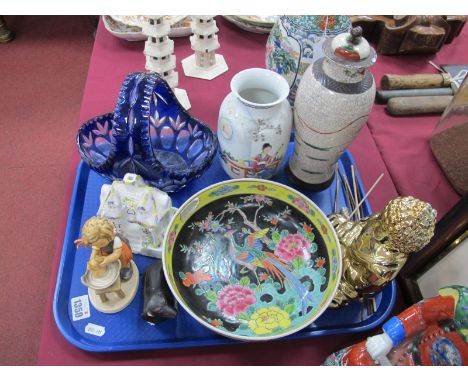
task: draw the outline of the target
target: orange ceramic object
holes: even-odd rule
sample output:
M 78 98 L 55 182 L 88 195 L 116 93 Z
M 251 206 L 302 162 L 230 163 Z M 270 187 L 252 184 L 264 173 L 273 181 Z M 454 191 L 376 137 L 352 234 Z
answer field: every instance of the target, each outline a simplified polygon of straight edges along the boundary
M 439 293 L 448 290 L 452 292 L 426 300 L 412 306 L 387 322 L 383 327 L 384 331 L 395 345 L 386 356 L 392 365 L 403 365 L 407 366 L 420 365 L 424 366 L 457 365 L 468 366 L 468 348 L 467 337 L 468 331 L 466 307 L 467 295 L 467 287 L 451 287 L 442 289 Z M 367 349 L 367 341 L 363 341 L 355 345 L 337 352 L 328 357 L 324 365 L 359 365 L 366 366 L 380 364 L 372 358 Z

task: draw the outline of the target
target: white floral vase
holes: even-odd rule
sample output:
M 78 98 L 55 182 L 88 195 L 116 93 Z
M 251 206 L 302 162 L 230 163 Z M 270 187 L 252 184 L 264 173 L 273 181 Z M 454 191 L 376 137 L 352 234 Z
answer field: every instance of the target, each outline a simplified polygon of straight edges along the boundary
M 275 175 L 287 150 L 293 121 L 292 111 L 288 102 L 289 86 L 286 80 L 275 72 L 265 69 L 253 68 L 236 73 L 231 82 L 231 91 L 224 100 L 220 108 L 217 133 L 219 142 L 222 165 L 227 174 L 233 178 L 259 178 L 268 179 Z
M 303 77 L 298 89 L 294 107 L 295 142 L 294 153 L 289 162 L 288 170 L 291 180 L 300 187 L 318 191 L 327 187 L 332 183 L 335 165 L 340 157 L 366 122 L 375 98 L 375 82 L 368 68 L 376 62 L 376 53 L 361 35 L 362 30 L 359 26 L 348 32 L 329 39 L 324 44 L 325 56 L 309 67 Z
M 306 15 L 304 16 L 281 16 L 277 21 L 271 31 L 266 46 L 266 67 L 281 74 L 288 82 L 290 86 L 289 102 L 293 105 L 299 83 L 304 73 L 310 64 L 323 56 L 322 46 L 323 42 L 327 37 L 334 36 L 349 31 L 351 27 L 351 22 L 349 16 L 323 16 Z

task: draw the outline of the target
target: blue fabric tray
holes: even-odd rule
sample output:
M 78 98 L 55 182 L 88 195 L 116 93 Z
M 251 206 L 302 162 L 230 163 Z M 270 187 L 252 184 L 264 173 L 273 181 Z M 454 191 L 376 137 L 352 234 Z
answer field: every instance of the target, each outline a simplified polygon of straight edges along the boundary
M 81 284 L 80 278 L 86 268 L 89 252 L 82 248 L 77 250 L 73 242 L 80 237 L 82 224 L 98 211 L 101 185 L 109 182 L 81 162 L 78 168 L 69 213 L 54 297 L 53 310 L 55 321 L 61 333 L 70 343 L 84 350 L 96 352 L 106 352 L 151 349 L 162 349 L 234 344 L 239 342 L 220 336 L 201 325 L 180 307 L 177 318 L 155 325 L 151 325 L 140 318 L 143 304 L 143 284 L 145 268 L 156 260 L 136 254 L 134 259 L 140 271 L 140 284 L 136 297 L 126 309 L 116 314 L 105 314 L 98 312 L 90 303 L 90 317 L 76 321 L 72 320 L 71 298 L 87 294 L 87 288 Z M 301 331 L 276 341 L 327 335 L 355 333 L 369 330 L 381 324 L 392 310 L 396 296 L 395 282 L 394 281 L 375 297 L 375 314 L 368 315 L 362 304 L 355 302 L 338 310 L 329 309 L 310 326 Z M 230 179 L 221 166 L 218 156 L 211 166 L 202 177 L 194 181 L 185 188 L 172 196 L 173 206 L 178 207 L 193 194 L 209 185 Z M 335 181 L 328 189 L 317 193 L 300 191 L 309 197 L 327 214 L 332 213 L 336 185 Z M 341 172 L 351 179 L 351 164 L 355 164 L 350 153 L 346 151 L 342 155 L 339 162 Z M 100 337 L 84 332 L 88 322 L 105 327 L 105 334 Z M 292 186 L 283 170 L 288 160 L 285 160 L 277 176 L 272 180 Z M 344 190 L 340 190 L 339 208 L 345 206 Z M 363 206 L 364 215 L 371 214 L 370 204 L 366 201 Z M 362 195 L 364 195 L 362 184 L 358 175 Z M 292 142 L 288 151 L 288 157 L 292 151 Z

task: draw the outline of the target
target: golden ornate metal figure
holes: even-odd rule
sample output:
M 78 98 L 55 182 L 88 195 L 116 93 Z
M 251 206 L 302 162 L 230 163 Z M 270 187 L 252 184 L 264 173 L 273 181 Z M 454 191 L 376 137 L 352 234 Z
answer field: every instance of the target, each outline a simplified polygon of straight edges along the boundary
M 429 204 L 412 197 L 399 197 L 389 202 L 383 212 L 375 214 L 355 222 L 351 221 L 346 210 L 328 216 L 336 231 L 342 248 L 343 264 L 343 272 L 339 287 L 331 306 L 335 308 L 345 305 L 351 300 L 359 298 L 364 294 L 376 292 L 394 279 L 405 263 L 410 253 L 418 251 L 428 244 L 434 233 L 436 217 L 436 210 Z

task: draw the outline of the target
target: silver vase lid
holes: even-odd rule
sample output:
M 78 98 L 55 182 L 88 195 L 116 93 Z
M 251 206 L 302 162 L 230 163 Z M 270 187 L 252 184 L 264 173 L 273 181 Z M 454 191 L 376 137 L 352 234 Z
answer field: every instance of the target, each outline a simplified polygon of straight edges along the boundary
M 373 65 L 376 61 L 377 55 L 375 51 L 364 37 L 362 37 L 362 29 L 360 26 L 352 28 L 350 32 L 340 34 L 325 41 L 323 48 L 325 56 L 335 63 L 348 67 L 357 68 L 367 68 Z

